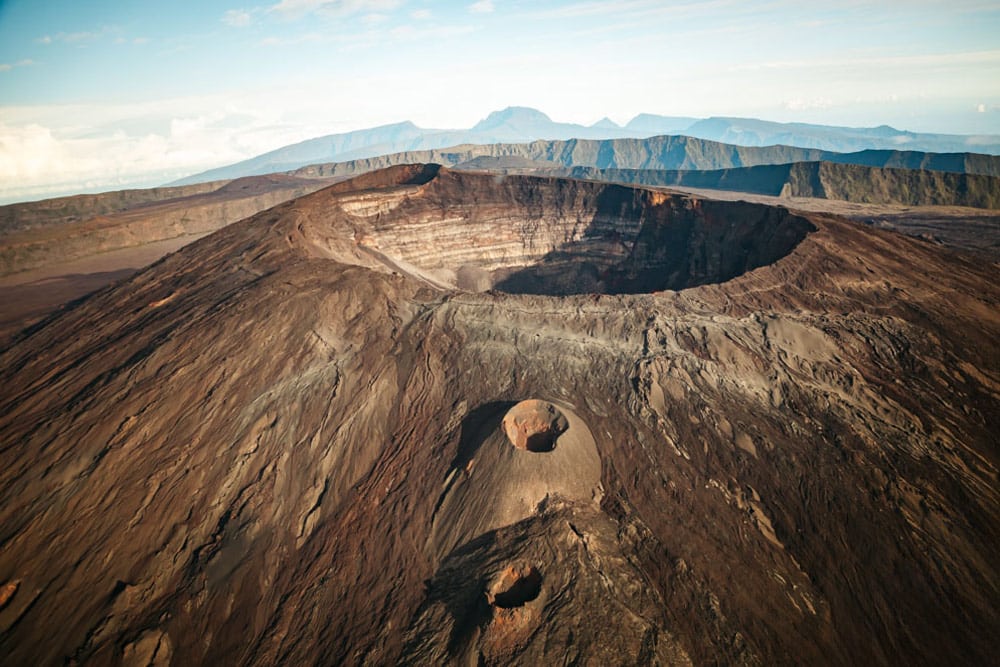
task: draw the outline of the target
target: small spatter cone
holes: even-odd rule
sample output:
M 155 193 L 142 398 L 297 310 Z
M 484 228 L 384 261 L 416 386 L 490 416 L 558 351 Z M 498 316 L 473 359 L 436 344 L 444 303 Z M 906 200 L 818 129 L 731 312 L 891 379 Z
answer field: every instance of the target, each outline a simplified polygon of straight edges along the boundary
M 558 408 L 549 402 L 536 399 L 528 399 L 517 404 L 508 411 L 503 420 L 503 428 L 507 437 L 514 446 L 519 449 L 536 452 L 550 451 L 555 447 L 556 439 L 569 427 L 565 417 Z

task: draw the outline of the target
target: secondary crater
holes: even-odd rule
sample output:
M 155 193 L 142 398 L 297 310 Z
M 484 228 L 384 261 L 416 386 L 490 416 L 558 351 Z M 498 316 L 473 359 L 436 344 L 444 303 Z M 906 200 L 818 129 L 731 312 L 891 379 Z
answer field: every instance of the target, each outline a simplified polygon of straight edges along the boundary
M 596 182 L 522 176 L 494 176 L 441 169 L 427 182 L 407 193 L 400 204 L 371 223 L 372 248 L 393 263 L 437 284 L 470 291 L 495 290 L 508 293 L 548 295 L 648 293 L 725 282 L 744 273 L 776 262 L 790 253 L 815 227 L 806 219 L 786 209 L 750 203 L 707 200 L 670 192 Z
M 504 432 L 513 446 L 519 449 L 534 452 L 547 452 L 554 450 L 558 437 L 568 429 L 568 421 L 561 411 L 554 405 L 546 401 L 535 399 L 528 399 L 513 406 L 505 415 L 502 422 Z
M 487 591 L 487 599 L 492 606 L 503 609 L 511 609 L 522 607 L 538 597 L 541 591 L 542 577 L 537 568 L 527 563 L 516 564 L 505 569 Z

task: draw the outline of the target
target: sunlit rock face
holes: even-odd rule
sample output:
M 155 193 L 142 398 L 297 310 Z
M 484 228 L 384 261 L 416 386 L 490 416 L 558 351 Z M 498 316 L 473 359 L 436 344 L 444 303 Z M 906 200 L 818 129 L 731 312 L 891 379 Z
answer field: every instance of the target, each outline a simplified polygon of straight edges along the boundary
M 504 431 L 512 445 L 519 449 L 535 452 L 551 451 L 555 446 L 557 438 L 568 428 L 568 422 L 557 407 L 548 402 L 535 399 L 520 402 L 504 415 L 503 424 Z
M 998 579 L 995 549 L 1000 533 L 995 425 L 1000 422 L 1000 297 L 993 269 L 918 241 L 830 217 L 589 182 L 461 173 L 418 164 L 379 172 L 308 195 L 224 228 L 33 327 L 0 352 L 0 650 L 8 664 L 832 664 L 989 664 L 1000 625 L 988 583 Z

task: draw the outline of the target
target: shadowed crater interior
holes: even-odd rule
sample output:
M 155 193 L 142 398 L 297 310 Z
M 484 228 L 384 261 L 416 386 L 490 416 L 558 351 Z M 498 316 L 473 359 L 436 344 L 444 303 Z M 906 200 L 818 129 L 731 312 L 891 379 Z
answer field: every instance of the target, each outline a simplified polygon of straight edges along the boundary
M 506 569 L 495 583 L 491 586 L 487 596 L 490 604 L 498 608 L 509 609 L 520 607 L 537 598 L 541 590 L 542 577 L 539 571 L 532 565 L 523 564 L 516 566 L 512 566 Z
M 591 226 L 581 239 L 563 245 L 547 253 L 530 266 L 497 270 L 493 275 L 492 289 L 510 293 L 557 295 L 588 293 L 623 294 L 678 290 L 705 284 L 725 282 L 746 272 L 775 262 L 789 253 L 814 227 L 806 220 L 783 209 L 735 202 L 714 202 L 691 200 L 677 197 L 653 204 L 647 202 L 629 203 L 618 210 L 619 225 L 605 219 Z

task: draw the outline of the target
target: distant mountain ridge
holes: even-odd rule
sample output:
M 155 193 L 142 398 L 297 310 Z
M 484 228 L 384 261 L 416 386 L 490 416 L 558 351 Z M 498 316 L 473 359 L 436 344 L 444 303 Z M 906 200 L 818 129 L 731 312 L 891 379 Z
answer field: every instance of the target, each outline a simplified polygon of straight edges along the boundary
M 172 186 L 292 170 L 311 164 L 368 158 L 393 153 L 435 149 L 464 144 L 521 143 L 540 139 L 565 140 L 574 138 L 597 139 L 635 137 L 637 130 L 599 123 L 590 127 L 577 124 L 556 122 L 540 111 L 524 107 L 509 107 L 492 113 L 468 130 L 423 129 L 408 121 L 311 139 L 277 149 L 238 163 L 210 170 L 172 182 Z M 643 137 L 666 133 L 665 128 L 671 124 L 657 128 L 653 122 L 650 129 L 638 133 Z
M 867 150 L 898 150 L 930 152 L 1000 154 L 1000 136 L 970 136 L 905 132 L 886 126 L 871 128 L 854 128 L 721 117 L 705 119 L 639 114 L 622 128 L 606 117 L 590 126 L 555 121 L 540 111 L 526 107 L 509 107 L 492 113 L 469 129 L 424 129 L 408 121 L 310 139 L 274 150 L 244 161 L 203 172 L 175 181 L 169 185 L 182 185 L 293 170 L 312 164 L 349 161 L 405 152 L 432 150 L 468 144 L 526 143 L 538 140 L 573 140 L 644 139 L 661 135 L 677 135 L 746 147 L 785 146 L 840 153 Z M 813 156 L 805 160 L 827 159 Z
M 884 125 L 872 128 L 861 128 L 819 125 L 803 123 L 781 123 L 756 119 L 715 117 L 696 121 L 683 132 L 689 136 L 747 146 L 763 146 L 781 144 L 843 152 L 879 149 L 914 150 L 928 152 L 974 152 L 995 154 L 1000 152 L 1000 137 L 984 136 L 918 133 L 900 130 Z
M 995 176 L 826 162 L 798 162 L 784 165 L 766 165 L 716 170 L 669 170 L 601 169 L 586 167 L 536 169 L 530 173 L 651 186 L 676 186 L 705 189 L 734 191 L 773 196 L 829 199 L 871 204 L 891 204 L 913 206 L 958 206 L 1000 210 L 1000 178 Z
M 521 144 L 470 144 L 446 148 L 404 152 L 355 160 L 310 165 L 294 171 L 294 175 L 308 177 L 349 176 L 400 164 L 431 163 L 453 166 L 484 158 L 514 159 L 545 163 L 546 167 L 589 167 L 601 169 L 682 170 L 712 170 L 806 162 L 830 162 L 884 168 L 900 168 L 1000 176 L 1000 156 L 972 154 L 938 154 L 907 151 L 864 151 L 844 154 L 785 146 L 749 147 L 732 145 L 680 136 L 658 136 L 645 139 L 538 141 Z

